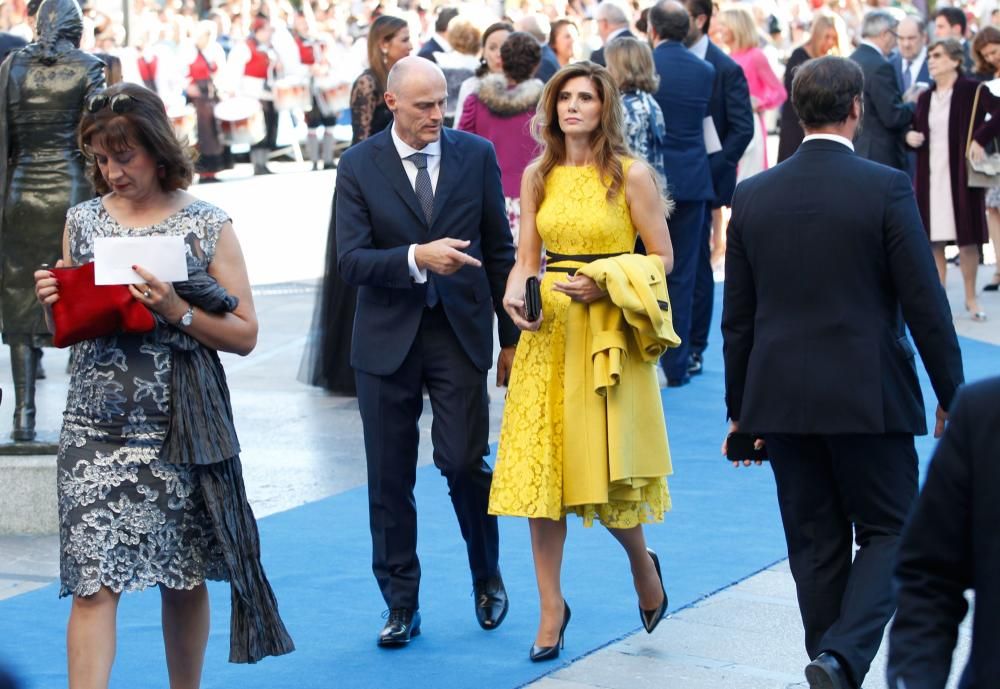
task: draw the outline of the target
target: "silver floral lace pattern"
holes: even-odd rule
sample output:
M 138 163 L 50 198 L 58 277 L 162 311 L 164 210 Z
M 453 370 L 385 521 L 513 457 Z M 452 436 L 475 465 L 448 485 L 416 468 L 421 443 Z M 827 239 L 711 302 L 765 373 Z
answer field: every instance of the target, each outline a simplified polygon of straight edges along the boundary
M 190 589 L 209 579 L 225 579 L 224 562 L 204 506 L 195 468 L 161 463 L 159 456 L 170 412 L 171 350 L 157 340 L 155 332 L 140 335 L 122 335 L 86 341 L 74 346 L 68 395 L 58 457 L 58 493 L 60 520 L 61 572 L 60 595 L 94 595 L 102 586 L 116 592 L 139 590 L 159 584 L 171 589 Z M 95 237 L 168 235 L 184 237 L 188 253 L 204 266 L 211 262 L 221 228 L 230 219 L 222 210 L 198 200 L 158 224 L 140 228 L 122 227 L 106 210 L 98 198 L 71 208 L 67 215 L 68 244 L 74 265 L 93 261 L 93 241 Z

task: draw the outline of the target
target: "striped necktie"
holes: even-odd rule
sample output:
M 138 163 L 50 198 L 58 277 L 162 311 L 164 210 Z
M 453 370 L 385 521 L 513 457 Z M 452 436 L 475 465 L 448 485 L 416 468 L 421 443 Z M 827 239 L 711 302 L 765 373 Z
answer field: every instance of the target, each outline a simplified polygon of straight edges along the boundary
M 433 210 L 434 193 L 428 169 L 427 154 L 418 152 L 406 157 L 417 167 L 417 173 L 415 185 L 415 192 L 428 224 L 430 224 L 432 216 Z

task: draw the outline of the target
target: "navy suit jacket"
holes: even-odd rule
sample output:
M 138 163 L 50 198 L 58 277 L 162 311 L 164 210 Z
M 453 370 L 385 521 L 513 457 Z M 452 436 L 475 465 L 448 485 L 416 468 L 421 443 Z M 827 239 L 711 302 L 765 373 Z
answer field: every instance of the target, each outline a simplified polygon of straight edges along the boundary
M 803 143 L 791 158 L 738 184 L 728 231 L 722 324 L 728 414 L 750 433 L 843 434 L 926 433 L 926 421 L 912 347 L 903 330 L 901 316 L 910 330 L 940 403 L 946 410 L 963 378 L 962 360 L 948 302 L 939 281 L 911 184 L 905 173 L 868 161 L 834 141 L 812 140 Z
M 902 74 L 903 62 L 902 58 L 898 50 L 888 59 L 895 72 L 901 92 L 906 90 L 903 87 L 903 78 Z M 934 82 L 930 77 L 926 57 L 918 73 L 917 77 L 913 83 L 922 82 L 930 85 Z
M 436 37 L 432 37 L 422 46 L 418 52 L 418 56 L 436 63 L 435 52 L 443 52 L 443 47 L 437 42 Z
M 476 367 L 485 372 L 492 365 L 493 311 L 498 315 L 501 347 L 517 344 L 518 332 L 501 305 L 507 278 L 514 261 L 514 251 L 495 152 L 489 141 L 475 135 L 446 128 L 441 133 L 442 158 L 430 225 L 426 220 L 391 137 L 390 127 L 347 150 L 340 161 L 336 183 L 336 234 L 341 278 L 359 289 L 353 335 L 351 361 L 353 368 L 375 375 L 390 375 L 399 368 L 414 342 L 426 305 L 426 285 L 412 282 L 407 257 L 409 245 L 447 237 L 471 241 L 466 252 L 483 262 L 480 268 L 465 266 L 450 276 L 431 275 L 448 320 L 467 355 Z
M 912 120 L 915 108 L 914 104 L 904 104 L 901 99 L 900 83 L 896 73 L 887 59 L 878 50 L 862 43 L 849 57 L 862 68 L 864 76 L 863 104 L 864 108 L 863 121 L 854 142 L 857 153 L 870 160 L 901 170 L 906 170 L 906 149 L 904 145 L 904 135 Z
M 722 145 L 722 150 L 710 155 L 709 159 L 715 195 L 713 207 L 730 206 L 736 184 L 737 164 L 754 136 L 753 112 L 746 77 L 741 67 L 710 41 L 706 54 L 706 61 L 713 65 L 716 71 L 709 111 Z
M 541 57 L 539 65 L 536 70 L 535 77 L 543 82 L 547 82 L 553 75 L 561 69 L 561 66 L 556 55 L 550 46 L 546 43 L 541 46 Z
M 592 51 L 589 60 L 606 68 L 605 52 L 605 46 L 603 45 L 596 50 Z M 634 34 L 627 29 L 626 28 L 623 32 L 615 36 L 612 40 L 619 38 L 628 37 L 635 38 Z
M 898 609 L 889 639 L 888 685 L 895 689 L 944 689 L 948 680 L 959 629 L 969 607 L 964 594 L 967 588 L 976 591 L 971 652 L 958 687 L 962 689 L 987 689 L 996 686 L 1000 671 L 1000 550 L 997 544 L 996 527 L 1000 520 L 1000 465 L 997 461 L 995 429 L 1000 425 L 1000 378 L 992 378 L 963 387 L 950 411 L 948 425 L 931 461 L 923 489 L 905 530 L 899 550 L 897 576 L 899 590 Z
M 715 196 L 711 172 L 705 146 L 703 122 L 709 113 L 709 106 L 715 81 L 715 69 L 710 63 L 695 56 L 681 42 L 667 41 L 657 46 L 653 52 L 655 66 L 660 78 L 659 88 L 654 96 L 662 111 L 666 127 L 665 175 L 669 192 L 675 201 L 713 201 Z

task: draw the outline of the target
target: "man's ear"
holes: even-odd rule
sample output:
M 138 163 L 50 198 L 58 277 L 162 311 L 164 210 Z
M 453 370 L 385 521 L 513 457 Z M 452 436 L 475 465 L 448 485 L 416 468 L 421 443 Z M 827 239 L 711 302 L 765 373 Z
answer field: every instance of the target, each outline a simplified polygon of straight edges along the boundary
M 397 99 L 394 93 L 387 91 L 384 95 L 384 100 L 387 106 L 391 111 L 395 112 L 397 105 Z

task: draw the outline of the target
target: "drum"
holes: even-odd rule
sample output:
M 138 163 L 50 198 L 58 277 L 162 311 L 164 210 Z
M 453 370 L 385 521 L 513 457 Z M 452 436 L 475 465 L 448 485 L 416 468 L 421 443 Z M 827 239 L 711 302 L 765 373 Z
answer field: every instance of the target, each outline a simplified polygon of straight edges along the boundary
M 176 137 L 181 141 L 193 145 L 197 143 L 197 114 L 193 105 L 181 103 L 167 107 L 167 115 L 171 122 Z
M 263 140 L 267 136 L 262 107 L 257 99 L 242 97 L 236 97 L 223 100 L 214 107 L 214 115 L 217 121 L 221 143 L 226 146 L 241 145 L 253 145 Z
M 324 117 L 335 117 L 349 106 L 350 84 L 340 80 L 326 78 L 315 80 L 313 91 L 318 108 Z
M 307 112 L 312 108 L 311 96 L 307 79 L 288 77 L 274 81 L 272 90 L 275 108 L 279 111 L 296 110 Z

